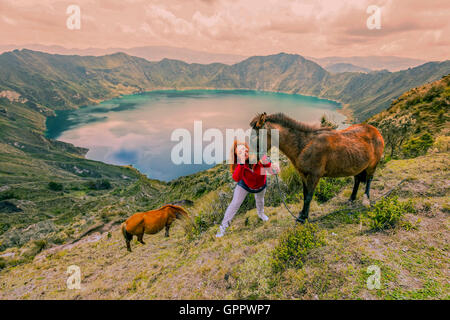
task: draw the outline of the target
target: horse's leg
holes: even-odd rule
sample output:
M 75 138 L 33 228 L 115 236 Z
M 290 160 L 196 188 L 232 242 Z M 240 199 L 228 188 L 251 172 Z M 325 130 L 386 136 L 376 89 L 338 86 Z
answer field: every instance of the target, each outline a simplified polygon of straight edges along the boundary
M 308 219 L 310 206 L 314 193 L 315 189 L 320 178 L 317 176 L 312 175 L 308 175 L 306 179 L 306 183 L 304 183 L 304 203 L 303 208 L 299 216 L 296 220 L 298 222 L 303 223 Z
M 375 168 L 371 168 L 366 170 L 366 181 L 365 194 L 363 200 L 363 205 L 368 206 L 370 206 L 370 191 L 371 183 L 373 178 L 373 174 L 375 170 Z
M 350 200 L 352 203 L 356 198 L 357 194 L 361 180 L 359 176 L 360 175 L 356 175 L 355 177 L 354 175 L 354 185 L 353 190 L 351 195 Z
M 165 227 L 165 237 L 169 237 L 169 234 L 170 224 L 167 224 Z
M 126 241 L 127 250 L 130 252 L 132 252 L 130 244 L 130 242 L 131 241 L 127 240 Z
M 305 204 L 305 201 L 307 197 L 307 188 L 306 183 L 305 183 L 302 178 L 302 182 L 303 190 L 302 188 L 303 194 L 303 201 Z M 305 207 L 304 205 L 302 209 L 299 213 L 299 215 L 296 221 L 299 222 L 303 223 L 305 221 L 301 221 L 301 218 L 303 214 L 304 208 Z
M 138 239 L 139 242 L 145 245 L 145 242 L 143 240 L 144 232 L 140 233 L 142 234 L 137 235 Z

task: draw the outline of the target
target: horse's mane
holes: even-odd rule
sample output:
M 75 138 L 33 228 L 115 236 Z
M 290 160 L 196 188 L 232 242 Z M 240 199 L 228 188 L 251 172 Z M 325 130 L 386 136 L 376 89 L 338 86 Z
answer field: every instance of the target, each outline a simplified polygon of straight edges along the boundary
M 279 124 L 284 127 L 290 128 L 291 129 L 305 132 L 328 131 L 333 130 L 332 128 L 328 127 L 322 127 L 318 124 L 309 124 L 298 121 L 289 117 L 282 113 L 275 113 L 277 114 L 272 114 L 267 116 L 266 121 Z

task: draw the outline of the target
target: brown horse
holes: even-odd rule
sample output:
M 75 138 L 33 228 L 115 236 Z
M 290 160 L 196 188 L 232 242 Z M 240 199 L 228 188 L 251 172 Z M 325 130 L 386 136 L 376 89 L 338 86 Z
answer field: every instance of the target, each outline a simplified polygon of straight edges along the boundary
M 135 234 L 136 235 L 140 243 L 145 244 L 143 240 L 144 233 L 149 234 L 155 234 L 162 230 L 165 226 L 165 236 L 169 238 L 169 230 L 171 225 L 175 219 L 188 218 L 188 214 L 182 207 L 168 204 L 158 209 L 145 212 L 139 212 L 134 214 L 130 217 L 121 225 L 121 229 L 126 242 L 127 250 L 131 252 L 130 242 Z
M 366 182 L 366 188 L 363 203 L 369 203 L 370 185 L 376 168 L 381 158 L 384 148 L 384 141 L 379 131 L 373 126 L 366 124 L 359 124 L 353 125 L 343 130 L 336 130 L 326 127 L 312 126 L 292 119 L 281 113 L 268 115 L 264 113 L 258 115 L 251 121 L 250 126 L 259 133 L 259 129 L 267 129 L 267 151 L 271 146 L 271 129 L 279 129 L 279 149 L 288 157 L 300 174 L 303 184 L 304 205 L 302 210 L 299 214 L 297 221 L 302 223 L 308 218 L 310 204 L 316 187 L 321 177 L 337 177 L 354 176 L 354 187 L 349 201 L 355 201 L 360 182 Z

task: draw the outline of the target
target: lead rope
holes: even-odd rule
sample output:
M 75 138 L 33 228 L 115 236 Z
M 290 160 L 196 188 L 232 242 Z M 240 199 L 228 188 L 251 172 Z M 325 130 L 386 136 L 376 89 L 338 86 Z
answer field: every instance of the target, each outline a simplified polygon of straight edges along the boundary
M 284 205 L 287 210 L 291 215 L 293 218 L 297 220 L 297 218 L 289 209 L 285 201 L 285 198 L 283 194 L 282 193 L 281 189 L 279 185 L 278 176 L 278 174 L 275 174 L 276 180 L 276 182 L 280 196 Z
M 275 174 L 276 182 L 280 196 L 284 205 L 287 210 L 296 221 L 297 219 L 297 218 L 289 209 L 285 201 L 285 197 L 283 194 L 279 185 L 278 176 L 278 174 Z M 404 179 L 390 190 L 380 197 L 373 202 L 375 202 L 381 199 L 381 198 L 385 198 L 387 197 L 404 182 L 408 179 Z M 339 210 L 333 213 L 349 210 L 348 209 L 348 208 L 340 210 Z

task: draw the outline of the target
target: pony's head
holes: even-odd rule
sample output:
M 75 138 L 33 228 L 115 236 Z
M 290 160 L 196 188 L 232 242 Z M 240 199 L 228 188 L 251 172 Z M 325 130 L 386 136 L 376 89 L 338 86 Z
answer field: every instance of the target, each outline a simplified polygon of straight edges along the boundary
M 264 128 L 267 117 L 266 111 L 262 113 L 258 114 L 251 120 L 250 125 L 252 129 L 257 130 Z
M 252 140 L 252 149 L 256 148 L 256 152 L 259 160 L 262 155 L 265 152 L 259 148 L 262 147 L 258 144 L 262 141 L 260 141 L 260 130 L 266 129 L 266 138 L 265 142 L 266 144 L 265 148 L 266 152 L 271 149 L 271 132 L 270 128 L 266 125 L 268 116 L 266 112 L 258 114 L 251 120 L 250 125 L 252 129 L 251 142 Z

